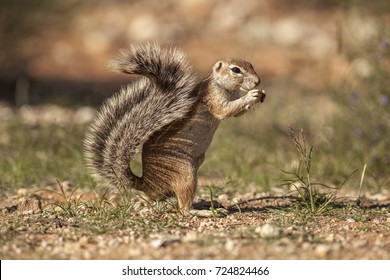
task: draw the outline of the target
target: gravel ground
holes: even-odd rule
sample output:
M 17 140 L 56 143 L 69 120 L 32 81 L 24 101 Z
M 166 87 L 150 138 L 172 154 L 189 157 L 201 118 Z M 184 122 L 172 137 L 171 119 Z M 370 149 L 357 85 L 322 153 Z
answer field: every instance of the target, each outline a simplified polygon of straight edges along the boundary
M 102 91 L 99 84 L 127 78 L 108 73 L 105 64 L 116 54 L 118 49 L 136 41 L 157 41 L 163 44 L 175 42 L 186 52 L 198 73 L 206 73 L 214 61 L 223 57 L 235 56 L 247 58 L 257 67 L 267 90 L 272 83 L 282 86 L 269 89 L 269 104 L 276 104 L 270 110 L 272 118 L 292 121 L 322 119 L 312 127 L 320 127 L 324 117 L 336 115 L 333 102 L 323 102 L 322 91 L 329 95 L 329 86 L 372 79 L 376 69 L 369 58 L 378 56 L 380 47 L 387 49 L 387 37 L 373 50 L 368 51 L 367 42 L 377 42 L 389 19 L 387 10 L 383 10 L 384 16 L 369 15 L 363 10 L 343 10 L 332 4 L 325 10 L 309 9 L 304 5 L 251 0 L 244 5 L 234 1 L 166 1 L 166 5 L 155 5 L 154 1 L 107 2 L 101 5 L 87 5 L 77 11 L 72 19 L 66 18 L 70 28 L 64 30 L 52 25 L 50 32 L 27 36 L 17 51 L 24 69 L 15 68 L 17 73 L 26 73 L 26 80 L 18 75 L 10 88 L 14 91 L 14 82 L 19 84 L 19 94 L 27 98 L 14 98 L 15 104 L 22 105 L 31 100 L 44 101 L 38 96 L 45 91 L 35 87 L 34 81 L 68 81 L 71 86 L 79 81 L 88 83 Z M 123 212 L 115 202 L 113 209 L 108 206 L 92 209 L 100 203 L 91 190 L 74 189 L 69 182 L 62 182 L 66 196 L 74 200 L 63 201 L 55 193 L 38 191 L 27 184 L 24 189 L 14 190 L 15 184 L 0 186 L 0 259 L 390 259 L 390 195 L 387 184 L 375 195 L 365 194 L 360 201 L 339 200 L 323 213 L 315 215 L 298 206 L 295 198 L 263 198 L 285 194 L 274 190 L 269 193 L 231 193 L 218 196 L 217 200 L 227 206 L 253 199 L 253 201 L 240 204 L 240 208 L 230 207 L 228 216 L 220 218 L 178 217 L 172 210 L 166 212 L 149 207 L 130 207 Z M 0 144 L 8 151 L 13 142 L 30 138 L 24 134 L 15 140 L 5 123 L 16 118 L 23 124 L 36 128 L 48 125 L 72 128 L 63 131 L 63 143 L 69 142 L 66 136 L 76 133 L 75 126 L 89 123 L 95 112 L 91 107 L 79 107 L 77 111 L 53 105 L 33 106 L 23 105 L 18 111 L 0 102 Z M 57 99 L 68 99 L 68 89 L 58 85 L 45 96 Z M 80 93 L 69 91 L 82 100 L 86 94 L 96 103 L 93 89 L 84 90 L 84 85 Z M 53 147 L 31 158 L 31 166 L 57 148 Z M 17 147 L 13 161 L 26 157 Z M 56 165 L 57 169 L 77 173 L 64 165 Z M 295 91 L 302 93 L 302 98 L 290 99 Z M 21 174 L 27 177 L 34 175 L 35 168 Z M 356 193 L 344 193 L 341 197 L 357 197 Z M 53 185 L 46 188 L 59 193 L 59 189 Z M 315 105 L 314 98 L 319 98 L 320 110 Z M 326 133 L 317 137 L 327 139 Z M 20 61 L 12 56 L 8 60 Z M 146 205 L 141 200 L 136 205 Z M 63 175 L 54 178 L 69 178 Z M 54 163 L 46 160 L 48 166 Z M 331 135 L 334 130 L 328 127 Z
M 305 214 L 303 210 L 293 210 L 294 202 L 288 198 L 278 198 L 260 199 L 274 194 L 266 193 L 234 194 L 234 201 L 225 195 L 217 198 L 223 205 L 254 200 L 240 205 L 240 210 L 229 208 L 229 215 L 222 218 L 179 217 L 172 225 L 145 224 L 133 226 L 124 224 L 118 228 L 104 232 L 93 231 L 91 218 L 80 206 L 78 215 L 71 217 L 67 216 L 58 208 L 56 213 L 48 208 L 57 199 L 51 194 L 29 195 L 25 189 L 20 189 L 17 194 L 2 202 L 0 218 L 1 226 L 0 259 L 390 259 L 390 213 L 389 209 L 390 195 L 384 194 L 366 197 L 359 206 L 351 202 L 337 203 L 327 214 L 317 215 Z M 139 214 L 149 217 L 157 214 L 151 209 L 146 208 L 138 213 L 128 213 L 128 219 L 139 219 Z M 86 201 L 94 197 L 92 193 L 83 193 L 77 190 L 72 194 Z M 169 216 L 160 213 L 158 219 L 169 219 Z

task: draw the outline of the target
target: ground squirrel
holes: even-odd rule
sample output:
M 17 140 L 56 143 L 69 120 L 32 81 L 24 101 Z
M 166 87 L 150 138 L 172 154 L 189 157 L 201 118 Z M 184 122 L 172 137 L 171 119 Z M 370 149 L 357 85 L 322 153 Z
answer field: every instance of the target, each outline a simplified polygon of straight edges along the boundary
M 176 196 L 181 211 L 191 210 L 197 186 L 197 172 L 204 159 L 206 151 L 221 120 L 233 116 L 237 117 L 248 111 L 254 104 L 264 102 L 265 92 L 256 88 L 260 84 L 260 79 L 250 63 L 242 60 L 234 59 L 221 60 L 216 63 L 207 77 L 198 83 L 195 82 L 195 76 L 182 51 L 176 48 L 163 48 L 156 44 L 132 44 L 129 51 L 121 51 L 120 56 L 109 63 L 109 69 L 129 74 L 136 74 L 144 76 L 122 89 L 115 95 L 108 99 L 98 112 L 86 135 L 84 142 L 86 163 L 95 179 L 99 182 L 110 185 L 122 184 L 144 192 L 151 199 L 158 200 Z M 135 176 L 130 167 L 130 162 L 142 146 L 142 177 Z M 240 92 L 247 92 L 244 96 L 240 97 Z

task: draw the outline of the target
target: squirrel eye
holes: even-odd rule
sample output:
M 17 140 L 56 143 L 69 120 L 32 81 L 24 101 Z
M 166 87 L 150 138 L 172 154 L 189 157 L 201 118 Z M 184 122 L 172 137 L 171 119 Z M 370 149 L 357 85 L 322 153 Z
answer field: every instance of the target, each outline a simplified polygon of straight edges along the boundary
M 241 72 L 240 68 L 236 67 L 233 67 L 231 68 L 232 72 L 237 73 L 241 73 Z

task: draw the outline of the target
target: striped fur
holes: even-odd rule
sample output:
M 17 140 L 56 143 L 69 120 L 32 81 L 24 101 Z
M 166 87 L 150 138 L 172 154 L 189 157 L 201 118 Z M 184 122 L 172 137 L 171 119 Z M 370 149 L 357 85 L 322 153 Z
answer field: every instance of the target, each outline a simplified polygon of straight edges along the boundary
M 156 44 L 140 44 L 131 46 L 129 51 L 121 51 L 120 56 L 109 63 L 109 69 L 130 74 L 137 74 L 145 76 L 124 88 L 106 101 L 98 112 L 86 135 L 84 142 L 85 156 L 86 163 L 92 174 L 99 182 L 110 185 L 118 185 L 118 182 L 142 190 L 142 180 L 134 175 L 130 168 L 130 162 L 142 144 L 146 142 L 154 133 L 175 120 L 182 118 L 187 114 L 197 99 L 193 90 L 195 85 L 192 70 L 188 65 L 182 52 L 175 48 L 163 49 Z
M 215 132 L 221 120 L 234 116 L 240 116 L 249 110 L 254 105 L 263 101 L 265 93 L 256 88 L 260 80 L 250 63 L 240 60 L 227 59 L 216 62 L 210 75 L 197 84 L 191 68 L 187 63 L 183 53 L 175 48 L 166 49 L 154 44 L 132 45 L 128 51 L 121 51 L 120 56 L 109 64 L 110 69 L 129 74 L 138 74 L 144 76 L 121 90 L 106 101 L 97 114 L 87 133 L 84 141 L 86 162 L 97 181 L 109 185 L 118 185 L 118 183 L 143 191 L 150 199 L 162 199 L 175 195 L 182 210 L 191 209 L 197 186 L 197 172 L 204 159 Z M 130 168 L 130 162 L 141 146 L 143 175 L 139 178 L 133 174 Z M 240 97 L 239 91 L 247 91 L 246 95 Z

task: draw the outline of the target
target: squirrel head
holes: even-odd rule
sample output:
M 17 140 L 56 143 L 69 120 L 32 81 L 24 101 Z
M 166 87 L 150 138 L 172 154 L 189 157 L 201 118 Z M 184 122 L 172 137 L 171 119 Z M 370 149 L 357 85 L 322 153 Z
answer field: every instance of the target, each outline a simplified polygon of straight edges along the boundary
M 221 87 L 225 89 L 230 92 L 248 91 L 256 87 L 260 83 L 260 79 L 256 73 L 251 63 L 242 60 L 236 59 L 228 59 L 219 61 L 214 65 L 212 74 L 215 82 Z

